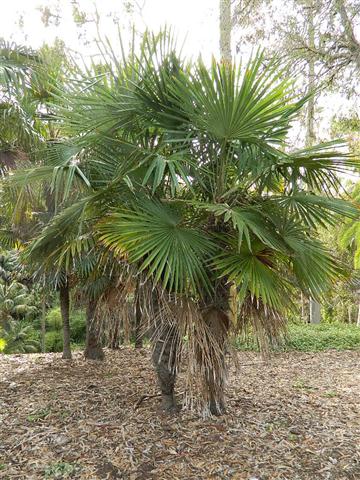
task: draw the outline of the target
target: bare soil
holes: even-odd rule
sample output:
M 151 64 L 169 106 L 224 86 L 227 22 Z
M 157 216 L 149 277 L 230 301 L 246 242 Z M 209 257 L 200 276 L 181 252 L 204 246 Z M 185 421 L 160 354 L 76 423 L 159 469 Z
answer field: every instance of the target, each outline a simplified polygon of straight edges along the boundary
M 117 351 L 107 351 L 105 362 L 84 361 L 80 352 L 75 353 L 73 362 L 62 360 L 58 354 L 0 356 L 0 479 L 35 479 L 47 478 L 155 480 L 169 479 L 330 480 L 360 479 L 360 352 L 290 353 L 277 355 L 265 364 L 257 354 L 243 353 L 239 354 L 240 369 L 232 371 L 228 389 L 228 413 L 220 418 L 203 419 L 199 415 L 185 410 L 176 416 L 167 416 L 159 410 L 159 399 L 148 350 L 134 351 L 128 347 Z M 183 391 L 180 378 L 178 392 Z

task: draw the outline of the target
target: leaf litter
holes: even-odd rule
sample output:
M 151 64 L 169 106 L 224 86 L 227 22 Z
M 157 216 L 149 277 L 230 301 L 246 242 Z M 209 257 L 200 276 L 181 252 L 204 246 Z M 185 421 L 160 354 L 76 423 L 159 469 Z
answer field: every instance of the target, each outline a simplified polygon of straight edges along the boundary
M 270 361 L 264 363 L 256 353 L 239 353 L 239 369 L 231 371 L 227 390 L 228 406 L 227 414 L 222 417 L 204 419 L 192 412 L 184 410 L 176 416 L 169 416 L 159 411 L 160 400 L 148 349 L 136 350 L 124 347 L 116 351 L 107 350 L 105 362 L 84 361 L 81 352 L 76 352 L 72 361 L 61 360 L 60 354 L 2 355 L 0 359 L 0 479 L 90 479 L 161 480 L 165 479 L 306 480 L 360 480 L 360 395 L 359 352 L 288 353 L 275 355 Z M 184 392 L 184 380 L 180 377 L 177 386 L 180 402 Z

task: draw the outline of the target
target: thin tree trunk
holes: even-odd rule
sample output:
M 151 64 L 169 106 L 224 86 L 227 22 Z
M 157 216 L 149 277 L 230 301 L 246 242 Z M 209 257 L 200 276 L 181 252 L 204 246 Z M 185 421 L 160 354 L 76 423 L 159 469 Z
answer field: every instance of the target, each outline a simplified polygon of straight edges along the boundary
M 321 321 L 321 307 L 320 303 L 316 301 L 311 298 L 310 301 L 310 323 L 315 324 L 319 324 Z
M 352 305 L 348 305 L 348 323 L 351 324 L 352 322 Z
M 359 301 L 358 308 L 357 322 L 357 326 L 360 327 L 360 303 Z
M 71 349 L 70 342 L 70 302 L 69 287 L 67 281 L 65 284 L 60 286 L 59 290 L 60 302 L 60 306 L 63 325 L 63 352 L 62 359 L 72 359 Z
M 301 291 L 301 319 L 304 323 L 306 321 L 305 314 L 305 301 L 303 293 Z
M 98 332 L 96 327 L 95 318 L 95 313 L 96 309 L 97 301 L 93 299 L 89 299 L 87 306 L 86 313 L 86 345 L 84 353 L 84 358 L 92 360 L 104 360 L 104 354 L 99 338 Z
M 141 323 L 142 317 L 141 312 L 140 297 L 138 289 L 140 288 L 139 283 L 138 281 L 138 284 L 136 288 L 135 297 L 136 295 L 135 302 L 135 323 L 134 327 L 135 345 L 135 349 L 139 349 L 143 347 L 143 339 L 141 333 Z
M 220 53 L 222 61 L 226 63 L 231 64 L 232 57 L 231 52 L 231 32 L 232 28 L 231 9 L 231 0 L 220 0 Z
M 42 301 L 42 305 L 41 324 L 41 349 L 42 353 L 45 353 L 46 349 L 45 337 L 46 331 L 46 299 L 45 294 L 43 294 Z
M 307 108 L 306 131 L 306 146 L 309 147 L 313 145 L 316 141 L 316 137 L 314 125 L 315 111 L 315 100 L 313 94 L 308 101 Z M 311 52 L 315 50 L 315 36 L 314 15 L 315 11 L 313 2 L 310 2 L 307 11 L 308 44 Z M 310 298 L 310 323 L 317 324 L 321 322 L 321 304 L 312 298 Z M 315 62 L 314 57 L 311 55 L 308 60 L 308 93 L 312 94 L 315 86 Z
M 309 99 L 307 104 L 306 127 L 306 138 L 305 140 L 307 148 L 311 146 L 316 142 L 316 137 L 314 125 L 315 111 L 315 100 L 313 94 Z M 307 10 L 308 43 L 309 48 L 311 52 L 315 49 L 315 37 L 314 14 L 314 6 L 310 4 Z M 311 53 L 307 61 L 308 63 L 308 86 L 307 91 L 309 94 L 313 93 L 315 86 L 315 60 Z

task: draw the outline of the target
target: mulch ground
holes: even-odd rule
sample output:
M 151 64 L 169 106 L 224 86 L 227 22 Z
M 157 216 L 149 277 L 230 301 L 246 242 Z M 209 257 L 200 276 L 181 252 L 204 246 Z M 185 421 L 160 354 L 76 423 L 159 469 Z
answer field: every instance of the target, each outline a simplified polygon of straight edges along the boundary
M 84 361 L 80 352 L 76 352 L 74 361 L 63 361 L 58 354 L 0 356 L 0 479 L 31 479 L 47 478 L 156 480 L 169 479 L 330 480 L 360 479 L 360 352 L 331 352 L 312 354 L 280 354 L 265 364 L 256 354 L 240 353 L 239 370 L 232 372 L 228 389 L 228 413 L 220 418 L 203 419 L 194 413 L 183 411 L 178 416 L 167 416 L 160 412 L 155 380 L 147 350 L 136 351 L 126 348 L 116 351 L 108 351 L 104 363 Z M 183 391 L 179 380 L 178 391 Z

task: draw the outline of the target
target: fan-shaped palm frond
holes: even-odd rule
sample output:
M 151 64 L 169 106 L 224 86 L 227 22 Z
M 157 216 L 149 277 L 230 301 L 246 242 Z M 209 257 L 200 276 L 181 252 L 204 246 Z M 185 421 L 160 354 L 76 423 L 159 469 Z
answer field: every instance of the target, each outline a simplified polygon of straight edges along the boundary
M 139 262 L 140 271 L 148 270 L 149 275 L 153 275 L 156 282 L 161 282 L 163 288 L 182 293 L 191 288 L 195 290 L 209 289 L 209 280 L 205 269 L 205 265 L 211 253 L 215 250 L 215 246 L 208 237 L 194 227 L 187 225 L 186 218 L 182 217 L 179 211 L 158 202 L 145 201 L 136 207 L 118 211 L 110 215 L 108 219 L 99 225 L 100 239 L 118 254 L 127 256 L 130 263 Z

